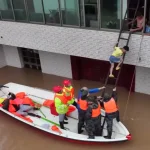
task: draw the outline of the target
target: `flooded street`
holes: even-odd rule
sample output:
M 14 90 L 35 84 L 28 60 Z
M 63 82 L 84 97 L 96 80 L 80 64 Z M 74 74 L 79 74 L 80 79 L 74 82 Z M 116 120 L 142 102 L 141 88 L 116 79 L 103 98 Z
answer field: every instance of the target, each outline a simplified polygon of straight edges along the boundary
M 130 99 L 128 101 L 128 96 L 129 92 L 123 88 L 118 88 L 118 102 L 120 111 L 121 119 L 124 124 L 132 135 L 132 139 L 131 141 L 116 143 L 110 143 L 94 144 L 88 145 L 75 142 L 67 141 L 60 139 L 55 136 L 52 136 L 44 132 L 24 124 L 1 112 L 0 113 L 0 136 L 1 134 L 0 143 L 0 150 L 51 150 L 49 149 L 56 150 L 70 150 L 68 149 L 75 150 L 101 150 L 99 149 L 112 150 L 149 150 L 150 148 L 150 115 L 150 96 L 142 94 L 136 93 L 131 93 Z M 5 84 L 9 82 L 12 82 L 29 86 L 41 88 L 51 90 L 54 85 L 61 85 L 64 78 L 43 74 L 38 71 L 27 69 L 19 69 L 11 67 L 6 67 L 1 69 L 0 70 L 0 84 Z M 81 81 L 73 81 L 73 85 L 76 91 L 76 96 L 79 89 L 84 86 L 91 88 L 99 87 L 104 85 L 97 82 L 83 80 Z

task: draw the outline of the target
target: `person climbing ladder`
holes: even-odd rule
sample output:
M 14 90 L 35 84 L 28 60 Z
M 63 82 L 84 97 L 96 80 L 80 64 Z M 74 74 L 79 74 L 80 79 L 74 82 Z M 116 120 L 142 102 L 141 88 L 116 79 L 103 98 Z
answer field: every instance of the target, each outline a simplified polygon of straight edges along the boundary
M 119 58 L 122 56 L 124 55 L 122 54 L 125 54 L 128 50 L 129 52 L 129 47 L 127 46 L 125 46 L 122 48 L 115 46 L 115 49 L 109 59 L 111 65 L 110 69 L 110 73 L 109 77 L 113 78 L 114 77 L 113 72 L 114 67 L 114 63 L 118 63 L 117 68 L 116 66 L 116 70 L 119 70 L 120 68 L 121 63 L 123 62 L 123 58 Z

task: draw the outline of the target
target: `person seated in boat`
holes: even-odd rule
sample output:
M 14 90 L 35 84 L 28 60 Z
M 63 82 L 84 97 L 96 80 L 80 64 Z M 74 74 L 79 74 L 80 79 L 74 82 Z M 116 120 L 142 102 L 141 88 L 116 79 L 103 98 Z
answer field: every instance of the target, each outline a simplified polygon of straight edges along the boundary
M 101 107 L 99 102 L 98 101 L 96 96 L 88 96 L 87 98 L 88 106 L 87 110 L 85 114 L 85 124 L 86 122 L 85 128 L 87 132 L 89 137 L 87 138 L 91 139 L 95 139 L 95 136 L 100 136 L 102 135 L 101 124 Z
M 64 80 L 63 82 L 64 88 L 63 86 L 63 91 L 65 96 L 68 101 L 68 103 L 74 105 L 78 110 L 78 105 L 76 101 L 75 100 L 74 93 L 74 89 L 71 84 L 71 81 L 69 80 Z
M 123 59 L 124 58 L 119 58 L 124 55 L 122 54 L 125 54 L 128 50 L 129 52 L 129 47 L 127 46 L 122 47 L 124 48 L 116 47 L 115 48 L 115 49 L 112 54 L 109 58 L 110 63 L 111 65 L 110 69 L 110 73 L 109 77 L 113 78 L 114 77 L 113 72 L 114 67 L 114 63 L 118 63 L 117 68 L 116 66 L 116 70 L 119 70 L 120 68 L 121 63 L 122 65 Z
M 112 94 L 113 95 L 110 95 L 107 93 L 104 94 L 103 101 L 105 113 L 105 117 L 107 124 L 107 132 L 108 132 L 107 136 L 104 136 L 104 138 L 109 139 L 111 139 L 112 133 L 113 120 L 115 117 L 118 123 L 120 120 L 119 115 L 119 111 L 117 105 L 117 95 L 116 88 L 114 88 Z
M 28 115 L 28 111 L 35 110 L 37 110 L 38 109 L 36 105 L 34 107 L 32 102 L 33 101 L 28 98 L 21 99 L 17 98 L 16 99 L 16 95 L 12 93 L 9 93 L 8 96 L 9 97 L 5 100 L 4 100 L 2 108 L 8 111 L 13 113 L 14 112 L 15 112 L 23 116 L 27 116 Z
M 9 92 L 6 99 L 2 102 L 2 108 L 6 110 L 8 110 L 9 106 L 9 102 L 10 100 L 14 100 L 16 97 L 14 93 Z
M 89 94 L 88 90 L 81 89 L 81 97 L 78 102 L 79 107 L 78 114 L 78 120 L 79 118 L 78 126 L 78 134 L 81 134 L 83 132 L 82 128 L 84 127 L 85 119 L 85 115 L 88 107 L 87 98 Z
M 64 117 L 66 116 L 64 115 L 68 112 L 69 106 L 68 101 L 65 96 L 63 90 L 64 89 L 60 86 L 55 86 L 54 88 L 53 86 L 53 91 L 55 94 L 54 98 L 54 102 L 56 110 L 56 111 L 59 115 L 59 122 L 61 129 L 65 129 L 64 124 L 68 124 L 68 122 L 63 121 L 68 119 Z

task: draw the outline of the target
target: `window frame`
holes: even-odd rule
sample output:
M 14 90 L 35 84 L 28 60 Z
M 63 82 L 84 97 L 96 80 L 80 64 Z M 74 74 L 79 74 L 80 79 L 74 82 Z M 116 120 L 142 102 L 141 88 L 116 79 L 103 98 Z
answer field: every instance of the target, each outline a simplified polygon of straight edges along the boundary
M 15 21 L 14 9 L 12 4 L 12 0 L 9 0 L 10 2 L 11 7 L 12 11 L 13 19 L 3 19 L 2 14 L 0 9 L 0 17 L 2 21 L 10 21 L 15 22 L 16 20 Z
M 79 22 L 77 26 L 75 25 L 71 25 L 63 24 L 62 12 L 61 5 L 61 0 L 59 0 L 60 4 L 60 8 L 61 18 L 61 26 L 64 27 L 69 27 L 80 28 L 81 21 L 80 20 L 80 8 L 79 3 L 80 5 L 79 0 L 75 0 L 77 1 L 78 9 L 77 14 L 78 18 L 78 22 Z
M 122 19 L 122 14 L 123 8 L 122 10 L 123 6 L 123 0 L 120 0 L 120 9 L 121 11 L 120 16 L 121 14 L 120 19 L 120 28 L 119 29 L 115 29 L 103 28 L 101 26 L 101 21 L 99 22 L 100 24 L 100 29 L 98 30 L 103 31 L 111 31 L 109 32 L 113 31 L 118 32 L 119 31 L 120 32 L 122 25 L 122 21 L 123 17 Z M 99 3 L 100 9 L 100 18 L 103 18 L 101 16 L 102 13 L 101 12 L 101 1 L 103 0 L 99 0 L 100 4 Z M 102 20 L 103 19 L 101 19 L 101 20 Z
M 26 0 L 23 0 L 25 9 L 26 19 L 27 20 L 16 20 L 15 14 L 14 9 L 15 11 L 14 7 L 13 0 L 11 0 L 12 4 L 13 12 L 14 12 L 15 22 L 22 22 L 26 23 L 29 22 L 28 13 L 27 9 Z
M 41 1 L 42 13 L 43 18 L 43 22 L 41 22 L 31 21 L 29 16 L 30 10 L 29 12 L 28 4 L 27 0 L 24 0 L 25 2 L 26 7 L 27 19 L 29 23 L 38 24 L 47 24 L 45 22 L 45 18 L 44 9 L 43 0 L 39 0 Z
M 59 1 L 61 0 L 57 0 L 58 4 L 59 17 L 60 23 L 50 23 L 46 21 L 45 11 L 44 6 L 44 0 L 42 0 L 43 13 L 45 22 L 45 25 L 58 26 L 60 27 L 61 25 L 61 17 L 60 10 L 60 6 Z

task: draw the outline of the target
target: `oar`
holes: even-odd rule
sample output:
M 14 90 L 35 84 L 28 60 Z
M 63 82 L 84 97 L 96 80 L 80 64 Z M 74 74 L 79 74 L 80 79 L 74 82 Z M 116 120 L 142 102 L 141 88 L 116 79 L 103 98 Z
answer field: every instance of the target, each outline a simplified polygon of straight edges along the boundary
M 54 122 L 43 117 L 39 115 L 37 115 L 33 113 L 28 113 L 28 115 L 35 117 L 40 118 L 55 125 L 60 127 L 60 125 Z
M 39 109 L 39 110 L 44 117 L 46 118 L 46 115 L 43 113 L 41 109 Z
M 35 113 L 28 113 L 28 115 L 39 118 L 44 120 L 57 126 L 60 127 L 60 125 L 52 121 L 42 117 L 42 116 L 34 114 Z M 69 130 L 70 129 L 65 127 L 65 129 Z

